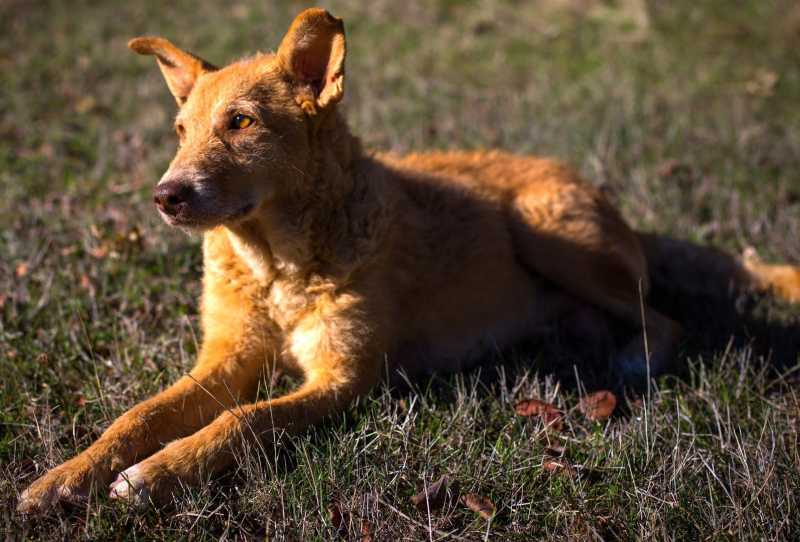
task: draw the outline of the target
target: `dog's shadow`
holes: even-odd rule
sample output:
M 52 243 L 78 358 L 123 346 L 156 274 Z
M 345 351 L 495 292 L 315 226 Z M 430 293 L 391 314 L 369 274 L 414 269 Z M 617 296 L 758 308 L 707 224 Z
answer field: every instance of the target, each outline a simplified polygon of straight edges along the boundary
M 689 363 L 704 364 L 712 369 L 721 362 L 723 356 L 744 355 L 747 363 L 779 373 L 798 363 L 798 348 L 800 344 L 800 312 L 796 307 L 761 294 L 746 294 L 722 298 L 710 295 L 693 295 L 656 288 L 648 300 L 649 305 L 680 323 L 684 332 L 666 375 L 683 380 L 690 375 Z M 587 390 L 606 389 L 621 391 L 624 386 L 617 380 L 613 366 L 614 352 L 598 352 L 600 357 L 592 355 L 585 346 L 574 352 L 576 345 L 564 345 L 563 341 L 555 345 L 549 340 L 542 347 L 556 359 L 556 367 L 542 367 L 557 377 L 563 389 L 575 389 L 579 384 Z M 618 337 L 629 337 L 630 329 L 623 325 L 616 325 L 614 331 Z M 562 362 L 577 359 L 576 369 L 565 371 Z M 636 393 L 643 391 L 640 387 L 624 391 Z
M 755 368 L 766 369 L 775 376 L 800 363 L 800 311 L 795 306 L 757 294 L 723 297 L 690 295 L 657 289 L 649 296 L 649 305 L 683 325 L 684 333 L 669 370 L 664 376 L 680 380 L 686 380 L 690 374 L 689 364 L 703 364 L 713 369 L 725 356 L 738 355 Z M 614 368 L 614 358 L 631 337 L 631 327 L 621 322 L 611 322 L 612 344 L 598 344 L 565 321 L 554 326 L 551 334 L 524 342 L 507 351 L 493 353 L 465 374 L 469 378 L 478 380 L 487 394 L 496 389 L 498 379 L 503 378 L 512 383 L 525 374 L 533 372 L 553 378 L 561 390 L 571 392 L 607 389 L 632 398 L 646 389 L 646 382 L 634 387 L 622 382 Z M 434 375 L 421 381 L 394 383 L 392 393 L 401 397 L 413 388 L 430 390 L 436 399 L 446 400 L 453 394 L 451 378 Z
M 663 290 L 656 290 L 651 297 L 650 303 L 659 310 L 671 316 L 684 326 L 685 336 L 680 353 L 681 357 L 712 363 L 721 353 L 746 347 L 750 349 L 752 360 L 757 363 L 765 364 L 779 373 L 797 364 L 800 350 L 800 312 L 797 305 L 775 300 L 767 295 L 745 295 L 723 299 L 710 296 L 689 296 Z

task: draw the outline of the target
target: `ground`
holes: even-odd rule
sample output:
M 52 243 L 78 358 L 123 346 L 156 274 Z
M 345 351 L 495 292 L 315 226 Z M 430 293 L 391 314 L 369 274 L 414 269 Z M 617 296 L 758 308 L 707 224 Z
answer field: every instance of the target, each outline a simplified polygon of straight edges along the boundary
M 700 539 L 790 539 L 800 533 L 800 446 L 798 442 L 800 310 L 764 299 L 692 300 L 657 292 L 654 301 L 680 317 L 689 332 L 678 356 L 679 370 L 642 395 L 621 396 L 617 414 L 607 421 L 589 422 L 575 405 L 605 367 L 587 362 L 575 333 L 498 354 L 471 373 L 416 382 L 403 389 L 383 387 L 335 419 L 296 438 L 284 438 L 277 456 L 250 450 L 235 471 L 179 498 L 173 507 L 136 511 L 98 496 L 85 508 L 24 523 L 14 510 L 19 492 L 39 474 L 87 446 L 116 416 L 188 370 L 198 341 L 199 239 L 171 229 L 158 219 L 149 194 L 176 147 L 170 121 L 175 107 L 153 62 L 125 50 L 129 37 L 158 33 L 216 63 L 275 47 L 301 2 L 51 2 L 0 2 L 0 455 L 0 531 L 5 539 L 215 539 L 363 540 Z M 764 260 L 800 262 L 800 8 L 791 0 L 649 2 L 638 0 L 447 1 L 333 0 L 325 6 L 346 21 L 349 51 L 346 108 L 354 129 L 371 147 L 396 150 L 491 147 L 560 157 L 604 189 L 634 225 L 738 251 L 755 250 Z M 460 491 L 489 497 L 497 509 L 489 521 L 467 508 L 453 490 L 442 508 L 417 510 L 409 498 L 446 473 Z M 515 415 L 514 403 L 533 397 L 552 402 L 567 414 L 563 431 L 546 431 L 540 420 Z M 550 473 L 546 449 L 561 446 L 572 469 Z

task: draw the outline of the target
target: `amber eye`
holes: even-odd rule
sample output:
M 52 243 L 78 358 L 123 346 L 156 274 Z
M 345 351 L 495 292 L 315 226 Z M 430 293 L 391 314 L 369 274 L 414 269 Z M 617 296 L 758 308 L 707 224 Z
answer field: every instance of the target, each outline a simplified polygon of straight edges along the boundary
M 250 126 L 254 122 L 253 118 L 246 115 L 241 114 L 237 114 L 232 117 L 230 125 L 231 129 L 244 129 Z

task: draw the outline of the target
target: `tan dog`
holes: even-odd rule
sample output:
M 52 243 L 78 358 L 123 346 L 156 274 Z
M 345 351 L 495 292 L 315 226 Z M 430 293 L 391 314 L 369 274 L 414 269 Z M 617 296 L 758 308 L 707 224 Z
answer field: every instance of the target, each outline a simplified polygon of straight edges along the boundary
M 645 377 L 662 373 L 680 331 L 676 323 L 640 303 L 655 272 L 688 288 L 771 290 L 785 299 L 800 301 L 800 269 L 789 266 L 771 266 L 632 231 L 597 190 L 581 182 L 571 170 L 549 160 L 494 152 L 417 154 L 405 157 L 378 156 L 365 152 L 337 111 L 344 85 L 345 39 L 342 21 L 317 8 L 299 14 L 275 54 L 260 54 L 219 69 L 160 38 L 136 38 L 128 45 L 139 54 L 154 55 L 179 108 L 175 124 L 181 147 L 154 192 L 158 210 L 168 224 L 205 232 L 202 310 L 203 343 L 194 369 L 170 388 L 126 412 L 86 451 L 42 476 L 21 496 L 20 511 L 44 510 L 59 502 L 85 499 L 92 488 L 111 484 L 111 497 L 139 501 L 167 497 L 180 484 L 192 484 L 231 465 L 245 441 L 285 430 L 296 432 L 343 408 L 376 385 L 387 367 L 413 372 L 461 369 L 491 347 L 510 345 L 567 312 L 590 305 L 630 324 L 632 341 L 621 353 L 618 366 L 621 376 Z M 302 374 L 304 382 L 295 392 L 277 398 L 253 403 L 259 382 L 275 366 Z M 644 351 L 643 317 L 651 355 Z

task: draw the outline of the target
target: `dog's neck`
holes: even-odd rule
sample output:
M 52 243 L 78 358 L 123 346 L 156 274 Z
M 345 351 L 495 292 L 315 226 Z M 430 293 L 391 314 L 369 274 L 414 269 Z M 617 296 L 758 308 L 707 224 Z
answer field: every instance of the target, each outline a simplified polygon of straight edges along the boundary
M 357 183 L 353 165 L 363 156 L 359 139 L 351 135 L 346 123 L 338 113 L 334 113 L 311 134 L 312 154 L 307 167 L 295 190 L 267 203 L 251 218 L 238 224 L 227 226 L 228 234 L 235 252 L 249 266 L 258 281 L 269 282 L 280 276 L 296 278 L 308 277 L 336 257 L 334 247 L 330 246 L 332 232 L 339 233 L 347 229 L 349 199 Z

